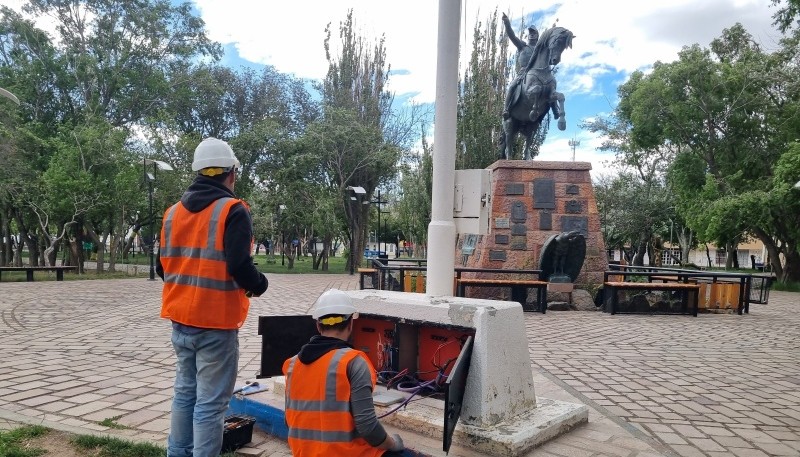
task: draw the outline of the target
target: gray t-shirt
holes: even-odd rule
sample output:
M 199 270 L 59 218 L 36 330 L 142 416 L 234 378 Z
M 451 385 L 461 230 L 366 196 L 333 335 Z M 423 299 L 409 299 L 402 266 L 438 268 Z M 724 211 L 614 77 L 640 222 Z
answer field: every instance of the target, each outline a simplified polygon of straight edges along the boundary
M 347 376 L 350 383 L 351 394 L 350 401 L 350 409 L 353 416 L 358 434 L 373 446 L 378 446 L 386 439 L 387 433 L 376 417 L 372 395 L 373 393 L 370 369 L 363 357 L 356 357 L 347 365 Z

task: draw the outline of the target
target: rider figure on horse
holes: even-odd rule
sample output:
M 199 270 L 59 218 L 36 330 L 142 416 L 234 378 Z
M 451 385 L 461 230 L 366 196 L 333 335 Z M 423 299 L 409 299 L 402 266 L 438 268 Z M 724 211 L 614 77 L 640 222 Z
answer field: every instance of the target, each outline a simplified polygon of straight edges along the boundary
M 523 81 L 530 62 L 534 54 L 534 49 L 539 37 L 539 31 L 533 26 L 528 27 L 528 43 L 524 42 L 516 36 L 510 24 L 510 20 L 505 13 L 502 14 L 502 20 L 509 39 L 517 48 L 516 63 L 517 74 L 515 78 L 509 86 L 506 96 L 503 114 L 502 112 L 503 119 L 508 119 L 510 115 L 509 112 L 514 96 L 514 91 Z

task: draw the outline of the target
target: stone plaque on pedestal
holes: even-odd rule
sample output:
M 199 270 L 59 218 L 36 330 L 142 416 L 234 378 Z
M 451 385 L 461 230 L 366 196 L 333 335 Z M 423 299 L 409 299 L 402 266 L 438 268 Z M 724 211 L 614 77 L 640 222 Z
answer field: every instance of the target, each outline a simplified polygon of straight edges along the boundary
M 578 214 L 582 213 L 582 207 L 580 202 L 576 200 L 570 200 L 565 203 L 565 213 L 574 214 Z
M 585 216 L 561 216 L 561 231 L 564 232 L 577 231 L 584 235 L 584 237 L 588 237 L 588 218 Z
M 494 261 L 505 261 L 507 257 L 506 255 L 506 251 L 502 250 L 490 250 L 489 255 L 489 260 Z
M 505 195 L 524 195 L 524 183 L 507 183 L 505 189 Z
M 505 234 L 496 234 L 495 237 L 495 244 L 508 244 L 509 242 L 509 235 Z
M 509 218 L 503 218 L 497 217 L 499 218 L 495 218 L 495 227 L 498 228 L 506 228 L 504 229 L 510 228 L 510 222 Z
M 520 201 L 516 201 L 512 204 L 511 211 L 511 221 L 515 223 L 524 223 L 527 217 L 526 213 L 526 209 L 524 203 Z
M 539 211 L 539 230 L 552 230 L 552 213 L 548 211 Z
M 533 180 L 533 198 L 534 202 L 533 207 L 535 209 L 555 209 L 555 185 L 553 179 L 542 178 Z

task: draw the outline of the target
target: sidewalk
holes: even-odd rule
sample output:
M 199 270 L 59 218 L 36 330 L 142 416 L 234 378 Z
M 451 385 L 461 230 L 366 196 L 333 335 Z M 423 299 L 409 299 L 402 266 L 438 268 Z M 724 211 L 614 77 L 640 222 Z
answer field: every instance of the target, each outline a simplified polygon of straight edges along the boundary
M 751 315 L 651 316 L 572 312 L 528 313 L 525 317 L 537 395 L 582 403 L 590 406 L 590 423 L 529 453 L 536 456 L 735 456 L 800 455 L 800 294 L 772 292 L 769 305 L 751 305 Z M 31 421 L 71 431 L 100 432 L 164 444 L 168 430 L 174 364 L 169 324 L 159 319 L 161 282 L 133 279 L 0 284 L 0 429 L 13 423 Z M 252 302 L 250 317 L 240 333 L 240 382 L 254 378 L 260 363 L 260 338 L 257 334 L 257 315 L 303 314 L 319 293 L 328 288 L 357 289 L 357 277 L 342 275 L 270 275 L 270 291 Z M 273 456 L 290 455 L 286 443 L 257 432 L 248 454 Z M 405 442 L 435 455 L 443 455 L 437 441 L 413 436 Z M 97 423 L 111 417 L 131 429 L 112 430 Z M 476 455 L 458 449 L 449 455 Z

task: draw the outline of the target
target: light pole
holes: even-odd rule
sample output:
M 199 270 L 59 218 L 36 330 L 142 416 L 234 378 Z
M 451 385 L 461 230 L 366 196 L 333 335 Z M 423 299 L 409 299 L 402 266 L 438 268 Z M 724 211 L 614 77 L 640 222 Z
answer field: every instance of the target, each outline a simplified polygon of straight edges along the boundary
M 389 202 L 381 200 L 381 193 L 379 188 L 377 191 L 377 200 L 373 200 L 365 203 L 378 204 L 378 217 L 377 221 L 378 225 L 376 233 L 377 249 L 380 256 L 381 250 L 381 217 L 382 209 L 381 205 Z
M 280 227 L 281 241 L 281 265 L 283 266 L 285 262 L 285 237 L 282 219 L 282 212 L 286 209 L 286 205 L 282 204 L 278 204 L 278 223 Z
M 577 146 L 580 146 L 580 141 L 573 138 L 574 139 L 572 139 L 568 141 L 568 145 L 572 148 L 572 161 L 574 162 L 576 157 L 575 155 Z
M 155 281 L 155 263 L 154 258 L 155 254 L 154 245 L 155 241 L 154 224 L 155 217 L 153 209 L 153 198 L 154 184 L 156 177 L 157 169 L 168 171 L 174 170 L 172 166 L 165 162 L 157 160 L 153 160 L 145 158 L 143 162 L 144 177 L 148 184 L 149 214 L 149 255 L 150 267 L 148 280 Z M 153 164 L 152 173 L 148 172 L 148 165 Z
M 350 243 L 350 252 L 348 260 L 349 266 L 349 274 L 354 276 L 355 268 L 355 259 L 356 253 L 354 243 L 355 245 L 355 235 L 356 225 L 355 223 L 356 211 L 360 211 L 361 205 L 356 206 L 357 209 L 354 211 L 352 210 L 354 201 L 358 202 L 367 191 L 361 186 L 348 186 L 346 189 L 354 194 L 350 196 L 351 218 Z

